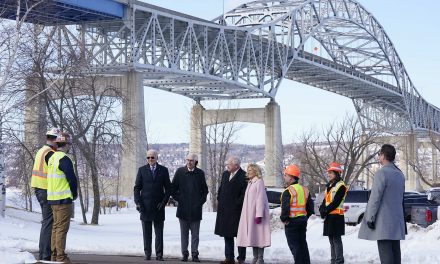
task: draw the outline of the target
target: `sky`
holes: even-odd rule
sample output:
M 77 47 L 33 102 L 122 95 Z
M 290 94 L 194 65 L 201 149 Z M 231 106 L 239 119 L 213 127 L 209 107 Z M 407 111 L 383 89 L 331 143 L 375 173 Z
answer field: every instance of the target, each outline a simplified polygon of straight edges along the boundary
M 388 0 L 384 1 L 370 0 L 358 0 L 366 9 L 371 12 L 383 27 L 393 43 L 411 78 L 417 89 L 428 102 L 440 108 L 439 85 L 437 78 L 440 74 L 440 55 L 438 45 L 440 41 L 440 25 L 436 18 L 440 9 L 440 1 L 436 0 L 415 1 L 401 0 Z M 350 99 L 316 88 L 288 80 L 284 80 L 275 99 L 280 106 L 283 144 L 287 144 L 297 140 L 303 133 L 312 129 L 322 129 L 335 122 L 339 121 L 348 114 L 355 115 L 354 107 Z M 185 97 L 151 88 L 145 88 L 146 127 L 150 143 L 177 143 L 189 141 L 189 114 L 194 101 Z M 143 0 L 145 2 L 206 19 L 211 20 L 223 13 L 223 0 Z M 235 143 L 258 145 L 264 144 L 264 126 L 260 124 L 245 123 L 236 136 Z M 231 104 L 240 107 L 263 107 L 267 104 L 268 98 L 258 100 L 236 100 Z M 224 0 L 225 12 L 247 1 L 238 0 Z M 208 105 L 204 108 L 216 107 Z

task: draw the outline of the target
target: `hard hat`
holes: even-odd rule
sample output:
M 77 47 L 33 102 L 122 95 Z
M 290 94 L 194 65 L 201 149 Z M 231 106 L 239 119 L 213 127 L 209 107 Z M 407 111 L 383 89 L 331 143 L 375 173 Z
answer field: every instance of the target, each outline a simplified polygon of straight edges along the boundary
M 331 171 L 335 171 L 340 173 L 344 172 L 343 171 L 341 164 L 340 164 L 336 162 L 333 162 L 329 164 L 329 169 L 328 167 L 327 172 Z
M 287 166 L 285 170 L 284 169 L 284 173 L 290 176 L 294 176 L 300 178 L 300 170 L 298 166 L 293 164 L 288 166 Z
M 47 134 L 45 135 L 50 136 L 54 136 L 56 137 L 61 133 L 60 129 L 56 128 L 57 127 L 53 127 L 45 133 Z
M 61 132 L 63 133 L 60 133 L 57 137 L 54 142 L 59 143 L 66 143 L 71 144 L 72 142 L 72 140 L 69 134 L 67 133 Z

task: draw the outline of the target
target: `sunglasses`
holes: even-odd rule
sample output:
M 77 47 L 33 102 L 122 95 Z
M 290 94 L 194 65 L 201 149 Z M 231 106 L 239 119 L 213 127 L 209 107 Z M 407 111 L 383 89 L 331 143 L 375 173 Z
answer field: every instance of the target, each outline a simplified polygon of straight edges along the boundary
M 155 157 L 147 157 L 147 159 L 155 159 Z

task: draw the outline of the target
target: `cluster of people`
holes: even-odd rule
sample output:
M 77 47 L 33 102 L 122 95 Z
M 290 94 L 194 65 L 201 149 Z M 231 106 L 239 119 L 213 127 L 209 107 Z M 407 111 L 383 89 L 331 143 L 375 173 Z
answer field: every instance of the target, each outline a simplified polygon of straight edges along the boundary
M 134 189 L 135 202 L 141 218 L 143 231 L 145 259 L 150 261 L 152 253 L 152 228 L 154 224 L 156 240 L 155 244 L 156 260 L 163 261 L 163 232 L 165 216 L 164 208 L 171 195 L 178 203 L 176 216 L 180 219 L 182 261 L 187 262 L 191 253 L 191 261 L 200 262 L 198 249 L 200 222 L 202 218 L 202 206 L 206 201 L 208 190 L 203 170 L 197 168 L 197 155 L 189 154 L 186 159 L 186 166 L 179 168 L 170 182 L 168 169 L 157 163 L 158 152 L 150 149 L 147 153 L 147 165 L 139 168 Z M 261 170 L 257 164 L 249 164 L 245 172 L 240 166 L 240 160 L 236 157 L 229 157 L 217 194 L 217 213 L 214 233 L 224 238 L 224 251 L 225 259 L 219 264 L 245 264 L 247 246 L 252 248 L 253 254 L 252 264 L 264 264 L 264 248 L 271 246 L 271 239 L 269 206 Z M 382 167 L 376 174 L 370 197 L 359 233 L 359 239 L 377 240 L 381 264 L 395 264 L 401 262 L 400 249 L 400 241 L 405 238 L 406 229 L 403 214 L 404 175 L 394 163 L 396 151 L 392 145 L 384 144 L 378 153 L 378 160 Z M 284 169 L 284 178 L 285 189 L 281 195 L 281 212 L 280 219 L 284 223 L 287 242 L 296 264 L 311 264 L 306 235 L 308 218 L 314 213 L 313 201 L 309 189 L 300 184 L 301 172 L 297 165 L 291 164 Z M 348 189 L 342 178 L 343 169 L 340 163 L 332 162 L 327 169 L 328 179 L 324 198 L 319 207 L 320 217 L 324 219 L 323 234 L 329 238 L 331 256 L 330 263 L 335 264 L 344 263 L 342 237 L 345 233 L 344 202 Z M 189 231 L 191 231 L 191 251 L 188 250 L 189 242 Z M 236 259 L 234 241 L 235 237 L 238 255 Z
M 165 207 L 172 196 L 178 203 L 176 215 L 180 224 L 182 262 L 188 262 L 191 255 L 191 262 L 200 262 L 198 249 L 200 224 L 202 217 L 202 208 L 207 199 L 208 189 L 204 171 L 197 167 L 198 159 L 197 154 L 189 154 L 186 158 L 186 166 L 177 169 L 171 183 L 168 169 L 158 163 L 158 152 L 154 150 L 147 150 L 147 164 L 138 169 L 134 187 L 134 199 L 142 224 L 145 259 L 152 260 L 152 226 L 155 233 L 155 259 L 163 262 L 163 235 L 165 216 Z M 252 264 L 264 264 L 264 248 L 271 246 L 271 239 L 269 205 L 261 169 L 257 164 L 249 164 L 246 173 L 240 166 L 240 160 L 236 157 L 229 157 L 217 194 L 218 206 L 214 233 L 224 238 L 224 251 L 225 259 L 219 264 L 245 264 L 247 246 L 252 248 L 253 254 Z M 72 143 L 71 136 L 52 127 L 47 133 L 47 143 L 36 153 L 31 183 L 41 207 L 43 217 L 39 245 L 39 259 L 71 263 L 65 252 L 67 234 L 69 227 L 73 200 L 77 199 L 77 181 L 73 168 L 73 164 L 67 154 Z M 396 151 L 392 145 L 384 144 L 377 155 L 382 168 L 377 171 L 366 211 L 359 232 L 359 239 L 377 240 L 381 263 L 393 264 L 400 263 L 400 240 L 405 239 L 406 229 L 404 220 L 403 199 L 405 180 L 403 174 L 394 163 Z M 308 219 L 314 212 L 313 202 L 308 188 L 300 184 L 301 172 L 297 165 L 291 164 L 284 169 L 285 190 L 281 194 L 281 212 L 280 219 L 284 223 L 287 242 L 296 264 L 310 264 L 310 257 L 306 237 Z M 341 236 L 345 234 L 344 201 L 348 189 L 341 177 L 344 168 L 338 163 L 334 162 L 329 165 L 327 172 L 329 179 L 325 192 L 325 196 L 319 208 L 320 216 L 324 220 L 323 235 L 329 237 L 331 256 L 330 264 L 344 263 L 343 248 Z M 238 248 L 238 256 L 235 260 L 234 237 Z M 189 235 L 191 231 L 191 247 L 189 252 Z
M 42 217 L 42 223 L 39 241 L 39 260 L 56 261 L 70 264 L 70 260 L 65 252 L 67 233 L 69 229 L 72 210 L 72 203 L 77 197 L 77 179 L 74 170 L 72 161 L 66 154 L 68 153 L 72 143 L 72 137 L 67 133 L 62 132 L 57 128 L 51 128 L 46 134 L 46 144 L 39 149 L 36 153 L 31 177 L 31 186 L 34 190 L 37 199 L 41 207 Z

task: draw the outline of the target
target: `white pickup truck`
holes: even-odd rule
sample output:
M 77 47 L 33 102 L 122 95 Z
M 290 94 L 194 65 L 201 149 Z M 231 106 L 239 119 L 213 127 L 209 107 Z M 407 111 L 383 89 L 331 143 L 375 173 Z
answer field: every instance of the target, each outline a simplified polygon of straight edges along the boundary
M 345 220 L 346 224 L 350 224 L 355 225 L 361 222 L 365 211 L 369 196 L 371 190 L 349 190 L 346 195 L 344 204 L 345 216 Z M 322 202 L 324 198 L 324 193 L 321 193 L 316 196 L 315 209 L 315 214 L 319 215 L 319 211 L 318 209 Z

